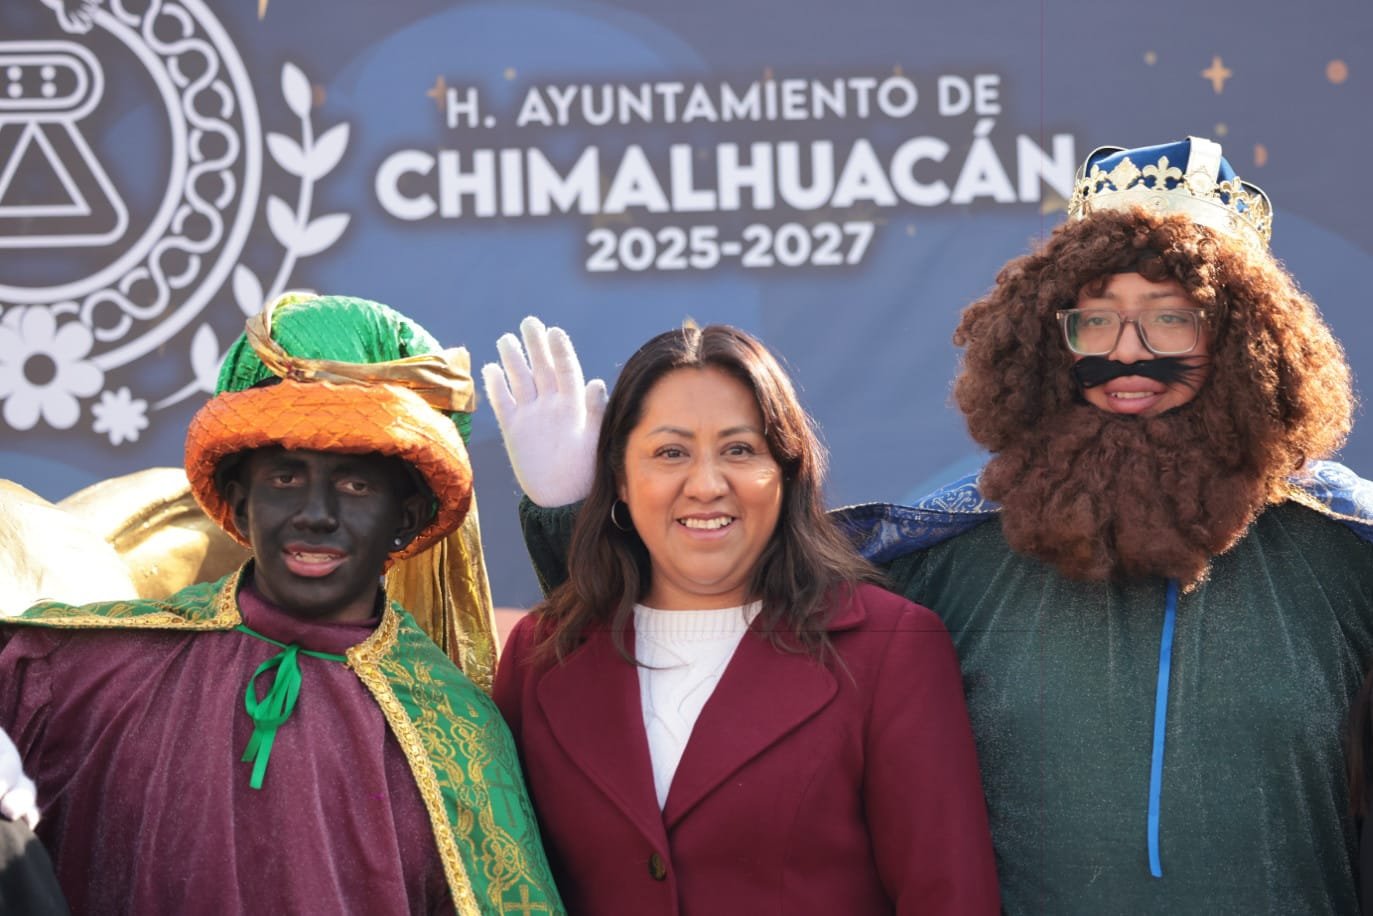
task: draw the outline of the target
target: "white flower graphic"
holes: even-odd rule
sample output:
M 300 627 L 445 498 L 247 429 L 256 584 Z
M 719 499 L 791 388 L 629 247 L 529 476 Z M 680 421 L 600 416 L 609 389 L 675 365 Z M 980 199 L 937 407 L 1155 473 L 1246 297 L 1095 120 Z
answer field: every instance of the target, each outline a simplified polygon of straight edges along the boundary
M 96 418 L 92 428 L 95 432 L 107 434 L 112 445 L 118 446 L 125 441 L 137 441 L 142 430 L 147 428 L 149 424 L 146 414 L 148 404 L 146 400 L 133 398 L 129 387 L 120 387 L 116 392 L 102 391 L 99 403 L 92 405 L 92 412 Z
M 104 373 L 86 358 L 92 346 L 93 336 L 88 328 L 74 320 L 59 328 L 52 312 L 39 306 L 8 311 L 0 323 L 0 399 L 4 399 L 3 420 L 16 431 L 34 428 L 40 416 L 55 429 L 68 429 L 75 425 L 80 415 L 79 397 L 93 396 L 104 384 Z

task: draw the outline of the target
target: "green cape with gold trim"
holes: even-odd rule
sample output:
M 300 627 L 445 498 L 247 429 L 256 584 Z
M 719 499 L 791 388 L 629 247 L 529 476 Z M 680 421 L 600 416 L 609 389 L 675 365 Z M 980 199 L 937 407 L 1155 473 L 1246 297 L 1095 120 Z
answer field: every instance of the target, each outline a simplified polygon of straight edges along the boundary
M 389 601 L 374 634 L 348 650 L 346 666 L 356 674 L 376 701 L 405 754 L 425 804 L 457 912 L 463 916 L 564 914 L 544 853 L 511 735 L 492 700 L 463 675 L 399 604 Z M 229 630 L 243 621 L 235 600 L 243 568 L 216 582 L 193 585 L 163 600 L 133 600 L 75 606 L 54 602 L 41 603 L 2 624 L 75 629 L 124 629 L 212 631 Z

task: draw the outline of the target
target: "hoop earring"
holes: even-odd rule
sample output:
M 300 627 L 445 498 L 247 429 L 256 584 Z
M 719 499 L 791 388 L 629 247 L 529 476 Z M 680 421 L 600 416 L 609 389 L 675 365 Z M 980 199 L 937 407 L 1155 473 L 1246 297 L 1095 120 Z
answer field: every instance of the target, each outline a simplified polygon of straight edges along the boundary
M 616 518 L 615 511 L 619 505 L 628 505 L 618 499 L 612 503 L 609 515 L 612 523 L 616 528 L 624 532 L 628 532 L 632 530 L 632 523 L 628 525 L 621 524 Z

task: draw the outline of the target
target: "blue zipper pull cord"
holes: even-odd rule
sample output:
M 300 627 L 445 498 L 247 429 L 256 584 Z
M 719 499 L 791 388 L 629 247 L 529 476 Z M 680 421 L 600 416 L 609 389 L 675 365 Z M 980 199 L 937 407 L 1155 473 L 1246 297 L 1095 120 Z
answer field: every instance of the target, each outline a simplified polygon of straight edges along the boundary
M 1150 870 L 1153 877 L 1162 878 L 1159 847 L 1159 826 L 1161 787 L 1166 729 L 1167 708 L 1173 643 L 1179 587 L 1177 580 L 1169 579 L 1167 583 L 1166 607 L 1160 643 L 1154 722 L 1153 747 L 1151 764 L 1147 827 Z

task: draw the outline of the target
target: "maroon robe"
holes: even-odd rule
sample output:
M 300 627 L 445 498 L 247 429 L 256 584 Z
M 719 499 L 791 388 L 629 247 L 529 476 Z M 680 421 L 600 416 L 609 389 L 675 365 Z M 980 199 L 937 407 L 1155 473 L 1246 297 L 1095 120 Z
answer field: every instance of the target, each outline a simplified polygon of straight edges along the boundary
M 370 693 L 342 663 L 299 655 L 302 684 L 296 709 L 277 734 L 261 790 L 249 787 L 251 764 L 239 761 L 254 727 L 244 708 L 244 690 L 257 667 L 281 649 L 242 632 L 4 630 L 0 639 L 0 725 L 11 734 L 37 787 L 44 818 L 38 827 L 74 913 L 208 913 L 225 914 L 366 912 L 371 916 L 452 911 L 451 899 L 423 802 L 406 759 Z M 249 585 L 238 594 L 245 625 L 266 637 L 337 655 L 369 636 L 377 624 L 303 623 L 268 605 Z M 264 695 L 274 675 L 258 679 L 256 695 Z

